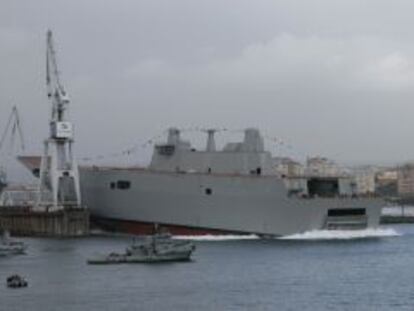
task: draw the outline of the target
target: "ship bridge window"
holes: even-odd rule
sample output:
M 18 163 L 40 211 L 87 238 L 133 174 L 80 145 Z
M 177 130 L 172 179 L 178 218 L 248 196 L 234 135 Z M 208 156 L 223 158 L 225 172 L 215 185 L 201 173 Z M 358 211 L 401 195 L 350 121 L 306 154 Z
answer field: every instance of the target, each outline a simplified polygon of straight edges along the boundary
M 124 189 L 129 189 L 131 185 L 130 181 L 120 180 L 118 181 L 117 182 L 117 188 L 119 189 L 126 190 Z
M 365 208 L 344 208 L 340 209 L 329 209 L 328 212 L 328 216 L 334 217 L 347 216 L 362 216 L 366 215 L 366 211 Z
M 172 156 L 175 150 L 175 146 L 173 145 L 158 145 L 157 147 L 156 145 L 156 149 L 158 153 L 158 154 L 166 156 Z
M 338 178 L 325 178 L 319 177 L 317 178 L 312 178 L 308 179 L 307 183 L 309 196 L 314 197 L 312 196 L 325 197 L 333 197 L 339 195 L 339 185 Z

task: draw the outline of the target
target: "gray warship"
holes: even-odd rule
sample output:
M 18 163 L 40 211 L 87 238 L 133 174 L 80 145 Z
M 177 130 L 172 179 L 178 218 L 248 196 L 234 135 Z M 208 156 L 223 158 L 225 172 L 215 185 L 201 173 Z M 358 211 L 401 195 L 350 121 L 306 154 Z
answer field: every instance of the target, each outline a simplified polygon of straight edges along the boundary
M 113 252 L 106 255 L 102 255 L 96 256 L 87 260 L 88 264 L 107 264 L 130 263 L 155 263 L 166 262 L 189 261 L 192 253 L 195 249 L 195 245 L 188 241 L 178 241 L 171 239 L 171 235 L 168 233 L 157 233 L 157 234 L 141 237 L 138 242 L 136 239 L 131 246 L 127 247 L 125 253 L 117 253 Z
M 133 167 L 80 166 L 80 178 L 82 202 L 89 208 L 94 221 L 108 229 L 138 234 L 150 234 L 154 224 L 159 224 L 173 234 L 186 235 L 211 234 L 256 234 L 266 236 L 280 236 L 315 230 L 330 229 L 354 229 L 373 228 L 378 227 L 381 209 L 384 203 L 381 198 L 356 196 L 353 191 L 352 179 L 344 175 L 324 177 L 320 176 L 277 176 L 272 167 L 271 152 L 265 151 L 263 138 L 257 129 L 249 128 L 244 131 L 244 139 L 240 142 L 226 144 L 222 150 L 216 150 L 214 130 L 208 130 L 206 150 L 195 150 L 189 142 L 182 139 L 178 129 L 170 128 L 166 142 L 155 145 L 151 163 L 147 168 Z

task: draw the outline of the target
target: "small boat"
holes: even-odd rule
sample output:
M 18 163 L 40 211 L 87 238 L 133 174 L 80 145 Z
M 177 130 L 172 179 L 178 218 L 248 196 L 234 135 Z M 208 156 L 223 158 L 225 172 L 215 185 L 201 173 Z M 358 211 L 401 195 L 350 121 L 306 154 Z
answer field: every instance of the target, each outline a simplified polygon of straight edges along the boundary
M 192 253 L 195 249 L 195 245 L 191 242 L 187 241 L 176 241 L 172 239 L 170 234 L 163 233 L 144 237 L 137 241 L 136 240 L 128 247 L 124 253 L 115 253 L 113 252 L 106 255 L 98 256 L 88 259 L 88 264 L 106 264 L 129 263 L 151 263 L 166 262 L 189 261 Z
M 10 276 L 7 279 L 7 286 L 10 288 L 18 288 L 27 287 L 28 285 L 28 283 L 22 276 L 15 274 Z
M 24 254 L 27 248 L 27 246 L 22 242 L 18 241 L 14 241 L 10 239 L 10 236 L 8 231 L 4 231 L 2 237 L 0 241 L 0 256 Z

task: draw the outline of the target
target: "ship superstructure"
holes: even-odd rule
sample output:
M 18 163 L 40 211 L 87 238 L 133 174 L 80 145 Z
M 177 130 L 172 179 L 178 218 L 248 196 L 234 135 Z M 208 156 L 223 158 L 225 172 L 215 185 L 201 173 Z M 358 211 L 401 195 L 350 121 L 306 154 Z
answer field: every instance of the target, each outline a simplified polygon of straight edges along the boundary
M 239 233 L 254 233 L 266 235 L 285 235 L 312 230 L 344 228 L 348 229 L 377 227 L 383 201 L 377 198 L 357 197 L 353 191 L 353 179 L 346 175 L 332 176 L 277 176 L 273 171 L 271 154 L 265 150 L 262 136 L 257 129 L 249 128 L 244 131 L 244 138 L 241 142 L 229 143 L 221 150 L 217 150 L 214 138 L 215 130 L 207 130 L 207 141 L 205 150 L 196 150 L 188 141 L 182 140 L 179 128 L 170 128 L 166 143 L 155 145 L 151 163 L 147 168 L 84 167 L 80 168 L 81 191 L 83 200 L 90 210 L 95 219 L 115 229 L 139 233 L 149 233 L 154 224 L 167 227 L 172 233 L 185 234 L 218 233 L 226 232 Z
M 222 150 L 218 151 L 215 147 L 214 130 L 208 130 L 207 146 L 205 150 L 195 150 L 188 141 L 182 140 L 180 136 L 180 130 L 176 128 L 171 128 L 168 132 L 167 142 L 155 146 L 151 162 L 148 169 L 156 171 L 179 172 L 218 173 L 222 174 L 261 175 L 268 175 L 272 173 L 271 158 L 271 154 L 264 150 L 264 144 L 263 139 L 257 129 L 250 128 L 245 130 L 245 136 L 243 142 L 233 143 L 228 143 Z

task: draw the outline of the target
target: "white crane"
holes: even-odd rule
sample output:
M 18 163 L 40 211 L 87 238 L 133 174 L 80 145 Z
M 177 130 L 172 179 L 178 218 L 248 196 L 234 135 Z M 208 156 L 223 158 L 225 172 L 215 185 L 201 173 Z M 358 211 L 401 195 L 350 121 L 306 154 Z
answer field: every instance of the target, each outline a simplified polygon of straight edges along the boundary
M 25 148 L 23 133 L 21 126 L 21 124 L 19 114 L 16 106 L 13 106 L 12 111 L 10 114 L 9 118 L 0 140 L 0 152 L 2 151 L 5 145 L 7 136 L 10 131 L 10 149 L 13 149 L 15 140 L 16 140 L 16 135 L 18 135 L 20 140 L 20 148 L 23 152 Z
M 16 106 L 13 106 L 12 111 L 10 115 L 5 128 L 0 139 L 0 160 L 4 156 L 5 159 L 6 157 L 4 153 L 6 144 L 6 140 L 10 135 L 10 144 L 8 150 L 11 154 L 14 150 L 14 146 L 18 134 L 20 142 L 20 147 L 21 151 L 24 151 L 25 147 L 23 133 L 20 120 L 19 114 Z M 0 192 L 3 187 L 7 184 L 7 178 L 6 169 L 2 166 L 3 163 L 0 161 Z
M 56 54 L 53 42 L 52 33 L 49 29 L 47 33 L 46 68 L 46 75 L 47 95 L 51 103 L 50 136 L 44 143 L 44 152 L 42 158 L 40 172 L 39 191 L 37 208 L 46 208 L 61 209 L 67 207 L 80 207 L 80 192 L 78 168 L 73 155 L 73 127 L 71 122 L 67 120 L 66 115 L 70 101 L 68 96 L 61 82 L 56 59 Z

